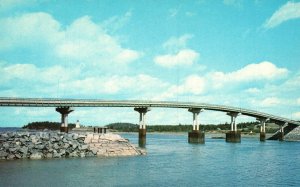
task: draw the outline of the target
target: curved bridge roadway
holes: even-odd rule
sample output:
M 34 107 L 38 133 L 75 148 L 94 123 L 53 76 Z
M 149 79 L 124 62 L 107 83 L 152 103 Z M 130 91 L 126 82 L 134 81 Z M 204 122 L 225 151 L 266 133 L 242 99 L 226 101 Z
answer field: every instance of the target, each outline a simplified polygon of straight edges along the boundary
M 139 112 L 145 114 L 148 110 L 142 112 L 137 108 L 152 108 L 156 107 L 165 108 L 180 108 L 187 109 L 194 114 L 196 113 L 197 115 L 203 110 L 209 110 L 225 112 L 232 117 L 236 118 L 235 117 L 240 114 L 250 116 L 256 118 L 261 121 L 270 121 L 276 123 L 280 125 L 284 128 L 290 126 L 296 127 L 300 125 L 300 122 L 286 118 L 274 115 L 252 110 L 234 107 L 221 105 L 217 105 L 204 103 L 182 102 L 156 101 L 130 100 L 104 100 L 82 99 L 64 99 L 24 98 L 5 98 L 1 97 L 0 100 L 0 106 L 28 107 L 54 107 L 58 108 L 81 107 L 133 107 Z M 58 112 L 63 113 L 57 110 Z M 195 121 L 195 115 L 194 118 Z

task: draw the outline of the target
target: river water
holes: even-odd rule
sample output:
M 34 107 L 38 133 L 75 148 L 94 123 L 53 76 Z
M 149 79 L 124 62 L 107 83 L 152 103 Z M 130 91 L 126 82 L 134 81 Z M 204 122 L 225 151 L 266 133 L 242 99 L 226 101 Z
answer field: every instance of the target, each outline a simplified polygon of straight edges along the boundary
M 149 134 L 147 136 L 147 144 L 146 148 L 148 153 L 146 156 L 114 158 L 73 158 L 41 160 L 24 160 L 0 161 L 0 186 L 115 186 L 140 186 L 144 187 L 149 186 L 221 186 L 300 186 L 300 142 L 287 142 L 271 141 L 261 142 L 256 138 L 242 138 L 242 143 L 226 143 L 224 139 L 216 139 L 206 138 L 206 145 L 187 144 L 187 134 Z M 132 143 L 137 144 L 137 134 L 122 134 L 122 136 L 129 139 Z

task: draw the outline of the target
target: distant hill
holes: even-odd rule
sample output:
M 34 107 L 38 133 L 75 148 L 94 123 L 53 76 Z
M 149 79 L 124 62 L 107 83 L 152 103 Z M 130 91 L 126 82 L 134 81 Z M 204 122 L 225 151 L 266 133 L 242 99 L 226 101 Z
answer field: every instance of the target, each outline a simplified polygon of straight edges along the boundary
M 137 132 L 138 130 L 138 125 L 130 123 L 112 123 L 108 125 L 106 125 L 107 128 L 116 130 L 122 132 Z
M 25 129 L 30 129 L 41 130 L 45 129 L 54 130 L 59 130 L 61 125 L 62 124 L 58 122 L 54 122 L 45 121 L 41 122 L 34 122 L 28 123 L 28 124 L 23 126 L 22 128 Z M 71 123 L 69 124 L 68 125 L 68 126 L 70 129 L 75 128 L 75 124 Z

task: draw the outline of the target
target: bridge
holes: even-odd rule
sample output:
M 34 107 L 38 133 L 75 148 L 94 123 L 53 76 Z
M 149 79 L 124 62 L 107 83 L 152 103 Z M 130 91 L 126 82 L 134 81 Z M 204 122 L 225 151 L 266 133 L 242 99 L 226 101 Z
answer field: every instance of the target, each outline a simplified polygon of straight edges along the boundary
M 279 131 L 273 135 L 270 139 L 274 140 L 278 139 L 283 140 L 284 135 L 300 125 L 300 122 L 286 118 L 253 110 L 246 109 L 235 107 L 220 105 L 209 104 L 205 103 L 183 102 L 159 101 L 128 100 L 109 100 L 87 99 L 65 99 L 43 98 L 22 98 L 0 97 L 0 106 L 5 107 L 55 107 L 57 112 L 61 113 L 61 123 L 62 121 L 61 131 L 68 132 L 68 114 L 72 112 L 74 107 L 131 107 L 140 114 L 139 127 L 139 138 L 141 143 L 146 142 L 146 125 L 145 116 L 147 112 L 156 107 L 163 108 L 179 108 L 186 109 L 193 114 L 193 127 L 192 132 L 189 132 L 189 143 L 204 143 L 204 132 L 199 131 L 198 115 L 205 110 L 225 112 L 231 117 L 231 130 L 226 135 L 226 141 L 231 142 L 240 142 L 240 133 L 237 129 L 235 121 L 236 117 L 240 115 L 244 115 L 256 118 L 260 123 L 261 127 L 260 138 L 261 142 L 265 140 L 265 122 L 272 122 L 278 124 L 280 127 Z

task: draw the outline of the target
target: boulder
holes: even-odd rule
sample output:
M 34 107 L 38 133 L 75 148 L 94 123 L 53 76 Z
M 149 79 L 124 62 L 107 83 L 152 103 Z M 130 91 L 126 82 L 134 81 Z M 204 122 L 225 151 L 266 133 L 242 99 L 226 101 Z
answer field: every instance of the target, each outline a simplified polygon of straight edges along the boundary
M 6 149 L 8 149 L 10 145 L 8 144 L 10 143 L 5 142 L 7 143 L 3 143 L 2 146 Z
M 19 154 L 15 154 L 15 156 L 17 159 L 21 159 L 23 157 Z
M 85 145 L 81 145 L 79 148 L 79 150 L 84 150 L 88 149 L 89 145 L 83 144 Z
M 61 156 L 61 154 L 56 152 L 53 153 L 53 158 L 60 158 Z
M 68 143 L 64 143 L 63 148 L 68 149 L 66 148 L 70 147 L 70 144 Z
M 4 157 L 8 156 L 8 153 L 2 150 L 0 150 L 0 157 Z
M 28 154 L 27 153 L 28 151 L 28 147 L 24 147 L 26 146 L 22 147 L 19 149 L 19 152 L 24 153 Z
M 97 148 L 91 148 L 90 150 L 95 156 L 97 154 L 98 150 Z
M 46 147 L 45 146 L 44 144 L 38 144 L 40 145 L 35 145 L 35 148 L 41 150 L 42 150 Z
M 79 134 L 73 134 L 73 137 L 71 137 L 75 140 L 77 140 L 79 136 L 77 135 Z
M 14 159 L 15 157 L 15 155 L 13 154 L 9 154 L 7 157 L 7 159 Z
M 7 139 L 9 137 L 7 133 L 3 133 L 2 135 L 1 133 L 1 137 Z
M 95 155 L 91 152 L 87 152 L 86 155 L 87 157 L 91 157 Z
M 59 152 L 61 156 L 66 154 L 66 150 L 64 149 L 60 149 L 60 151 Z
M 30 156 L 30 159 L 41 159 L 43 155 L 43 154 L 39 152 L 34 152 L 36 153 L 32 153 Z
M 53 149 L 57 150 L 61 147 L 56 143 L 54 144 L 53 145 Z
M 15 147 L 11 147 L 13 148 L 9 148 L 9 152 L 13 153 L 17 151 L 19 149 Z
M 91 142 L 93 138 L 93 134 L 88 134 L 85 139 L 84 142 L 85 144 L 86 142 L 86 144 Z
M 75 152 L 72 152 L 68 155 L 71 157 L 78 157 L 78 155 L 77 151 L 73 151 Z
M 80 155 L 80 157 L 85 157 L 85 153 L 83 152 L 81 152 Z

